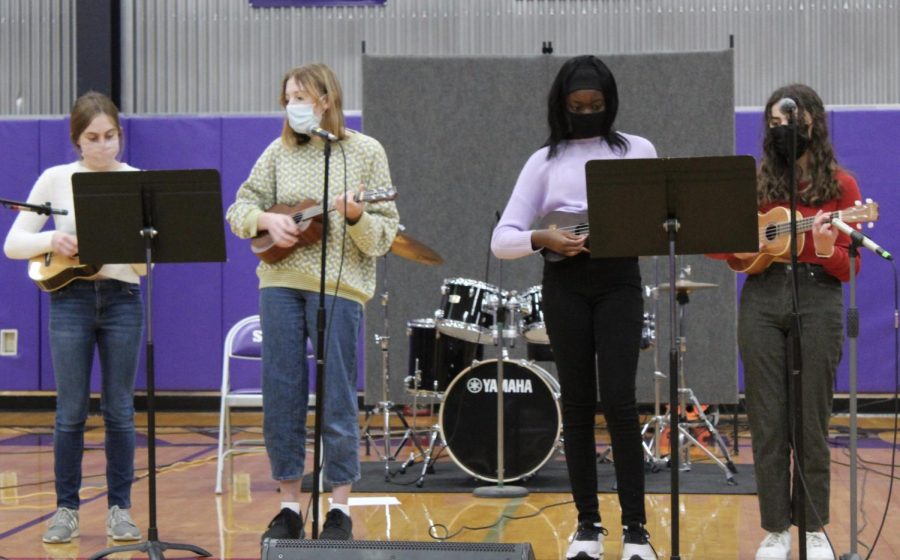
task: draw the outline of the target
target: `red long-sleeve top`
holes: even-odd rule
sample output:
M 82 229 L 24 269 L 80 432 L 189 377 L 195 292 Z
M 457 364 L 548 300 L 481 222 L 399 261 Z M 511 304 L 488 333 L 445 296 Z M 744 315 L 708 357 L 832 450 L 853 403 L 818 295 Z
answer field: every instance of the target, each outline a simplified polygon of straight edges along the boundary
M 811 230 L 803 233 L 805 239 L 803 248 L 798 257 L 798 261 L 822 265 L 826 272 L 844 282 L 849 280 L 849 253 L 850 237 L 840 232 L 835 243 L 833 254 L 827 258 L 821 258 L 817 256 Z M 848 172 L 841 170 L 836 170 L 835 175 L 840 187 L 841 195 L 817 207 L 798 204 L 797 209 L 803 217 L 813 216 L 820 210 L 827 212 L 834 212 L 848 209 L 862 198 L 856 181 Z M 763 205 L 759 209 L 760 213 L 765 213 L 775 207 L 781 206 L 788 207 L 789 201 L 780 201 Z M 730 254 L 711 254 L 710 257 L 723 260 L 733 256 Z M 859 272 L 861 260 L 858 254 L 856 260 L 856 271 Z M 800 181 L 799 185 L 800 191 L 807 186 L 808 182 Z

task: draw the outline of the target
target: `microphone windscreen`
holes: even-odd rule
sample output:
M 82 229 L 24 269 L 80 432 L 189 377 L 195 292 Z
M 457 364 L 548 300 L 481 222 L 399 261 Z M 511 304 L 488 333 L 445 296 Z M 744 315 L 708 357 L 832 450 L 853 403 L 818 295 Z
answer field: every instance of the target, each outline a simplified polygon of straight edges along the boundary
M 791 98 L 787 97 L 782 99 L 778 103 L 779 110 L 784 114 L 791 113 L 797 110 L 797 105 L 796 101 Z

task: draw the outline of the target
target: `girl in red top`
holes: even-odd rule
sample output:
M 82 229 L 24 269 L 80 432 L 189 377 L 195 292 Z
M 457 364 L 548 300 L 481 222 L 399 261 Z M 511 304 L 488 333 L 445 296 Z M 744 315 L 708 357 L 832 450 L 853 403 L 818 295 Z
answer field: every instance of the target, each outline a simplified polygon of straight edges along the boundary
M 831 226 L 828 213 L 849 208 L 861 197 L 855 179 L 838 165 L 829 138 L 824 104 L 809 86 L 793 84 L 774 91 L 765 106 L 766 132 L 758 181 L 758 200 L 761 213 L 778 206 L 789 207 L 790 150 L 791 132 L 780 101 L 789 97 L 796 103 L 797 142 L 796 151 L 797 205 L 802 216 L 815 218 L 803 236 L 798 258 L 803 398 L 802 482 L 805 486 L 806 499 L 800 504 L 796 491 L 802 481 L 790 458 L 794 440 L 802 435 L 793 431 L 794 399 L 790 378 L 793 334 L 791 272 L 788 252 L 767 267 L 749 276 L 742 291 L 738 323 L 738 342 L 745 373 L 745 396 L 751 432 L 762 528 L 767 532 L 757 552 L 756 560 L 784 560 L 791 556 L 791 525 L 797 525 L 800 508 L 805 506 L 807 559 L 814 560 L 835 559 L 823 529 L 829 521 L 830 452 L 827 437 L 836 369 L 841 358 L 843 342 L 843 307 L 841 282 L 849 279 L 849 238 Z M 758 253 L 729 256 L 747 260 L 757 258 Z

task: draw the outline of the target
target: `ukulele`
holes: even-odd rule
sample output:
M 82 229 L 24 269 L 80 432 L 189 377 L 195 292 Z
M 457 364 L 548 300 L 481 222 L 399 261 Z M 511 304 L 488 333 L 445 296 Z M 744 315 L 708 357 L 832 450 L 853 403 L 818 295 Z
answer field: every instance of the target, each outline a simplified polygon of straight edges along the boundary
M 589 232 L 589 225 L 587 221 L 587 214 L 583 213 L 574 213 L 557 211 L 553 211 L 541 218 L 535 229 L 555 229 L 570 232 L 576 235 L 587 235 Z M 541 253 L 544 259 L 549 262 L 558 262 L 569 257 L 555 252 L 547 248 L 542 248 Z M 590 239 L 586 239 L 584 247 L 589 248 Z
M 732 256 L 727 261 L 730 268 L 736 272 L 755 274 L 763 271 L 774 261 L 787 255 L 790 249 L 790 216 L 789 209 L 782 207 L 776 207 L 758 216 L 760 249 L 757 255 L 744 259 Z M 860 204 L 843 210 L 830 213 L 827 218 L 829 220 L 837 218 L 847 223 L 873 222 L 878 220 L 878 204 L 869 200 L 864 204 Z M 797 211 L 797 233 L 807 232 L 812 228 L 815 216 L 803 217 Z M 802 252 L 806 236 L 800 236 L 797 241 L 798 253 Z
M 326 210 L 323 206 L 310 198 L 292 206 L 277 204 L 267 211 L 290 215 L 301 231 L 297 242 L 289 247 L 278 247 L 268 232 L 263 232 L 251 239 L 251 250 L 259 259 L 268 264 L 273 264 L 283 259 L 296 249 L 316 243 L 322 238 L 322 228 L 321 217 Z M 394 200 L 397 195 L 395 188 L 389 187 L 355 194 L 354 201 L 359 202 L 374 202 Z M 335 207 L 331 206 L 326 211 L 333 211 Z
M 101 265 L 81 264 L 78 258 L 68 257 L 54 253 L 47 253 L 30 259 L 28 265 L 28 275 L 42 291 L 49 292 L 55 291 L 78 279 L 90 279 L 97 275 L 101 267 Z

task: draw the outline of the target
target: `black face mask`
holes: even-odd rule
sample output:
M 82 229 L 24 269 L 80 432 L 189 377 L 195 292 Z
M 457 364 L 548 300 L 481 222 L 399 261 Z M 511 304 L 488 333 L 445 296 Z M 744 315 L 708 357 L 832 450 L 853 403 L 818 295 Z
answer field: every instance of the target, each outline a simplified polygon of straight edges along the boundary
M 589 113 L 579 113 L 567 112 L 572 139 L 579 139 L 597 137 L 605 135 L 608 131 L 606 111 L 604 111 Z
M 790 162 L 790 157 L 792 134 L 791 129 L 786 125 L 780 125 L 769 129 L 769 133 L 776 153 L 786 162 Z M 796 140 L 796 159 L 802 157 L 809 147 L 810 140 L 804 133 L 798 130 Z

